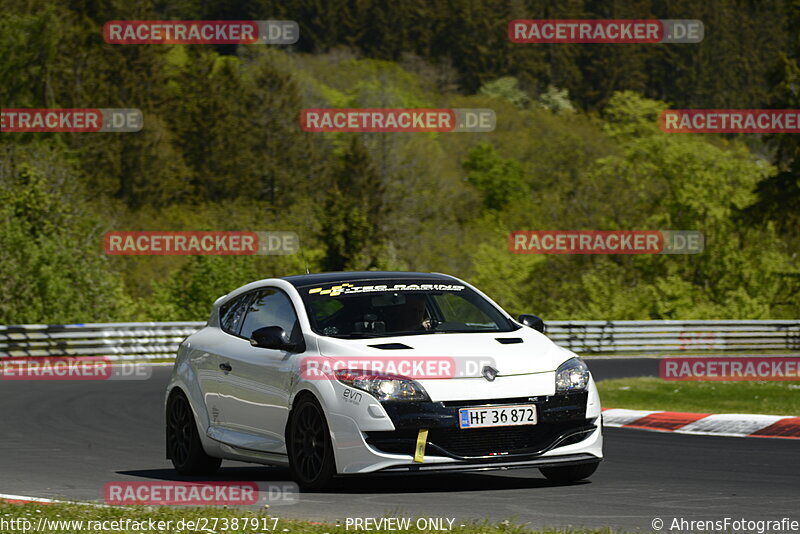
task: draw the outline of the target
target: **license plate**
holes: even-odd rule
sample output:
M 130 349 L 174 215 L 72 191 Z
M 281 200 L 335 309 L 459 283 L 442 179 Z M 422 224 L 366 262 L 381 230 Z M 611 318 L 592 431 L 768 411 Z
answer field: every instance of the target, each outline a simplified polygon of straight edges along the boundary
M 461 429 L 493 427 L 528 425 L 533 425 L 537 424 L 537 419 L 536 406 L 532 404 L 526 405 L 494 406 L 475 408 L 464 408 L 459 410 L 459 425 Z

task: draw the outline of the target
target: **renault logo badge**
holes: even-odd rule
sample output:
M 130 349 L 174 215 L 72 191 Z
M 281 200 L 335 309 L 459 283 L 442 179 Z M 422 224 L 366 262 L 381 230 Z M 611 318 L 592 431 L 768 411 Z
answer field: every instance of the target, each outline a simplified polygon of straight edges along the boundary
M 482 374 L 486 380 L 490 381 L 494 381 L 498 374 L 498 370 L 490 366 L 484 366 L 482 370 Z

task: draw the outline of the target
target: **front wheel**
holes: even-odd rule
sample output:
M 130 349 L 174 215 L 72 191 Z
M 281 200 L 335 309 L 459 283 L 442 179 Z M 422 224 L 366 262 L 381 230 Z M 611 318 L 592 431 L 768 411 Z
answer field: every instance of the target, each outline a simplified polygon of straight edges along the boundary
M 168 403 L 166 416 L 167 424 L 167 450 L 168 456 L 177 472 L 183 475 L 207 475 L 214 474 L 219 468 L 221 464 L 221 459 L 208 456 L 203 449 L 191 407 L 188 400 L 182 392 L 177 392 L 171 396 Z
M 599 461 L 597 462 L 568 466 L 544 467 L 540 469 L 541 473 L 550 481 L 558 483 L 567 483 L 574 482 L 588 478 L 595 472 L 599 465 Z
M 320 490 L 329 486 L 336 472 L 335 462 L 329 429 L 322 408 L 314 397 L 304 396 L 297 403 L 293 410 L 287 438 L 290 469 L 292 476 L 301 488 L 308 490 Z

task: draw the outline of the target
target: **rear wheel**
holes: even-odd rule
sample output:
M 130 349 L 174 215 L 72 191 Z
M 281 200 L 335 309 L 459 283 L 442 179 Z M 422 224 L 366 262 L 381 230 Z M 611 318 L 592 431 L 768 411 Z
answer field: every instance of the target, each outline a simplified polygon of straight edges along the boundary
M 293 410 L 287 438 L 290 468 L 293 477 L 300 487 L 307 490 L 320 490 L 329 486 L 336 472 L 335 462 L 329 429 L 322 408 L 314 397 L 304 396 L 297 403 Z
M 221 459 L 208 456 L 203 449 L 191 407 L 183 392 L 177 392 L 171 396 L 168 403 L 166 416 L 167 424 L 167 451 L 174 467 L 178 473 L 185 475 L 209 475 L 215 473 L 221 465 Z
M 560 483 L 566 483 L 573 482 L 585 479 L 591 476 L 597 469 L 599 462 L 590 463 L 568 466 L 544 467 L 540 469 L 541 473 L 550 481 Z

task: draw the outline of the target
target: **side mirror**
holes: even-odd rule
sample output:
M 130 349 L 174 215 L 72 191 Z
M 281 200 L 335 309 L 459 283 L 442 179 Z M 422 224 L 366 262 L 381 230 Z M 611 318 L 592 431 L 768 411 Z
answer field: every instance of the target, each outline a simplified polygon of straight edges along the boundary
M 257 347 L 292 352 L 301 352 L 305 350 L 304 344 L 300 343 L 295 343 L 290 340 L 289 336 L 281 326 L 269 326 L 260 328 L 252 332 L 250 340 L 251 345 Z
M 519 316 L 518 322 L 524 325 L 534 329 L 542 333 L 545 333 L 546 327 L 543 320 L 537 316 L 530 314 L 523 314 Z

